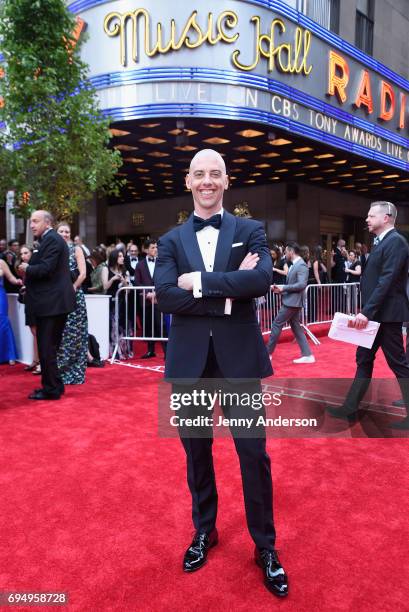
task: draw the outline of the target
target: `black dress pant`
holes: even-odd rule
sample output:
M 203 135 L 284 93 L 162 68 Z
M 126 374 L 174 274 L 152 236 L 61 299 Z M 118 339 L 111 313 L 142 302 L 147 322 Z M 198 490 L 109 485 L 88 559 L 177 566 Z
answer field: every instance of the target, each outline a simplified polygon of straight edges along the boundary
M 240 464 L 247 525 L 251 536 L 257 547 L 270 550 L 274 549 L 276 536 L 273 518 L 273 495 L 270 459 L 266 451 L 265 426 L 251 430 L 243 435 L 243 431 L 231 426 L 230 429 Z M 213 429 L 207 426 L 200 437 L 184 437 L 183 427 L 178 429 L 187 458 L 187 479 L 192 498 L 192 520 L 197 531 L 210 533 L 216 524 L 218 499 L 212 453 L 213 437 Z M 204 388 L 209 391 L 209 379 L 216 379 L 215 391 L 220 391 L 220 383 L 223 377 L 216 360 L 212 342 L 210 342 L 208 357 L 201 381 L 192 386 L 173 384 L 173 392 L 181 393 Z M 221 407 L 225 417 L 252 417 L 265 416 L 264 408 L 255 412 L 251 407 L 232 404 L 227 407 Z M 259 380 L 243 384 L 229 383 L 223 380 L 222 393 L 261 393 L 261 385 Z M 213 414 L 204 407 L 204 411 L 209 415 Z M 230 503 L 237 503 L 234 498 Z
M 381 323 L 373 345 L 371 349 L 360 347 L 357 348 L 356 357 L 357 368 L 355 378 L 350 388 L 344 403 L 344 406 L 353 410 L 357 410 L 360 402 L 363 398 L 369 386 L 372 376 L 375 358 L 378 349 L 381 348 L 385 356 L 388 365 L 395 375 L 398 381 L 406 407 L 409 411 L 409 367 L 403 346 L 402 323 Z
M 67 316 L 67 314 L 60 314 L 60 315 L 40 317 L 36 317 L 38 351 L 41 366 L 42 386 L 45 393 L 52 395 L 61 395 L 64 389 L 64 385 L 57 365 L 57 353 L 61 340 Z

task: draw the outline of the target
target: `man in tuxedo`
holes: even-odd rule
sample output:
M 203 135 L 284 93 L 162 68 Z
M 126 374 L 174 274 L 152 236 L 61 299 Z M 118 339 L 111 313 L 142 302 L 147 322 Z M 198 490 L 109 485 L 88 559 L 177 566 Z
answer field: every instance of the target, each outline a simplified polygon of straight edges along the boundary
M 355 377 L 343 405 L 339 408 L 328 408 L 327 410 L 332 416 L 348 420 L 354 417 L 369 386 L 377 350 L 381 347 L 389 366 L 397 378 L 407 411 L 406 419 L 390 424 L 396 428 L 409 428 L 409 367 L 403 347 L 402 322 L 409 319 L 409 302 L 406 291 L 409 260 L 409 250 L 406 241 L 395 229 L 397 210 L 393 203 L 380 201 L 372 203 L 366 220 L 370 231 L 376 236 L 371 254 L 361 278 L 362 309 L 351 324 L 355 328 L 364 329 L 370 319 L 379 322 L 380 326 L 371 349 L 361 347 L 357 347 L 356 358 L 357 368 Z
M 302 364 L 305 363 L 314 363 L 315 359 L 311 351 L 300 323 L 300 317 L 305 297 L 305 290 L 307 286 L 309 273 L 307 265 L 300 255 L 300 246 L 295 242 L 289 242 L 285 249 L 286 261 L 292 264 L 288 271 L 286 284 L 280 287 L 276 285 L 273 286 L 273 292 L 282 295 L 282 305 L 272 324 L 271 334 L 267 346 L 268 352 L 272 355 L 275 349 L 283 327 L 287 323 L 289 323 L 299 346 L 301 351 L 301 357 L 293 360 L 294 363 Z
M 161 315 L 157 305 L 155 291 L 140 290 L 140 299 L 139 310 L 142 322 L 142 331 L 144 336 L 164 336 L 161 324 Z M 139 262 L 134 273 L 134 286 L 153 286 L 154 282 L 153 278 L 157 259 L 158 250 L 156 240 L 150 239 L 144 242 L 144 246 L 147 256 Z M 155 341 L 147 341 L 147 352 L 140 358 L 145 359 L 156 357 L 155 348 Z M 162 342 L 163 354 L 166 355 L 166 342 Z
M 124 262 L 126 270 L 129 272 L 131 284 L 135 287 L 135 271 L 140 261 L 138 245 L 132 243 L 129 249 L 129 254 L 125 255 L 125 260 Z
M 160 239 L 158 260 L 155 271 L 156 294 L 161 311 L 172 315 L 164 377 L 173 383 L 173 391 L 182 389 L 192 393 L 215 379 L 222 380 L 230 391 L 235 390 L 238 394 L 243 389 L 261 390 L 260 378 L 271 376 L 272 369 L 255 314 L 254 298 L 263 296 L 269 291 L 272 277 L 272 262 L 262 224 L 254 220 L 235 217 L 223 209 L 223 195 L 229 184 L 223 158 L 214 150 L 201 150 L 192 159 L 185 184 L 193 196 L 194 212 L 185 223 L 173 229 Z M 246 437 L 230 425 L 240 464 L 248 529 L 255 544 L 255 561 L 262 569 L 266 586 L 273 593 L 282 597 L 288 594 L 288 581 L 274 548 L 276 535 L 273 520 L 270 460 L 267 453 L 264 427 Z M 192 498 L 192 514 L 195 530 L 193 541 L 184 555 L 183 568 L 186 573 L 200 569 L 207 559 L 209 549 L 218 543 L 218 534 L 216 529 L 217 495 L 212 453 L 213 431 L 211 427 L 190 436 L 180 426 L 179 433 L 187 457 L 187 479 Z M 255 416 L 252 407 L 243 408 L 240 402 L 221 409 L 225 415 L 244 414 Z M 208 410 L 203 404 L 200 409 Z
M 48 211 L 38 210 L 31 215 L 30 226 L 35 240 L 39 240 L 39 249 L 34 251 L 29 263 L 20 264 L 19 269 L 25 274 L 26 294 L 26 307 L 35 318 L 36 322 L 38 350 L 41 367 L 42 387 L 29 395 L 29 399 L 38 400 L 52 400 L 59 399 L 64 392 L 64 386 L 57 365 L 57 353 L 61 340 L 67 315 L 75 309 L 76 300 L 69 265 L 69 254 L 68 247 L 64 239 L 52 228 L 52 216 Z

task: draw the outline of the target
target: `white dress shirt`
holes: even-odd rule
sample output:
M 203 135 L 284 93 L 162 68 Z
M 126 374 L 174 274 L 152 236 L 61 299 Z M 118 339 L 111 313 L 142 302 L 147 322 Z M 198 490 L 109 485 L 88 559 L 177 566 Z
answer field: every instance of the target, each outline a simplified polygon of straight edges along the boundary
M 378 243 L 383 240 L 383 239 L 387 233 L 391 231 L 391 230 L 395 228 L 393 227 L 387 229 L 383 232 L 377 237 L 378 239 Z
M 147 261 L 146 262 L 151 276 L 153 279 L 154 274 L 156 259 L 157 258 L 154 258 L 154 262 L 148 260 L 150 259 L 147 257 Z
M 219 233 L 219 230 L 212 226 L 207 226 L 195 233 L 206 271 L 209 272 L 214 272 L 214 263 Z M 193 273 L 193 296 L 196 298 L 202 298 L 202 291 L 201 272 L 199 271 Z M 224 314 L 229 315 L 231 314 L 232 299 L 226 298 Z M 220 214 L 223 218 L 223 207 L 219 211 L 213 214 Z M 194 215 L 198 216 L 195 212 Z

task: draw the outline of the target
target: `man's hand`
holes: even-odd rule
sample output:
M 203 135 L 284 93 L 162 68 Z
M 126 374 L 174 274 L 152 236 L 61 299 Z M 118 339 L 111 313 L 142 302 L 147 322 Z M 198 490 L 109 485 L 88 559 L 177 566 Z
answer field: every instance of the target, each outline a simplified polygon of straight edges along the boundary
M 193 289 L 193 281 L 194 277 L 193 273 L 185 273 L 178 277 L 178 287 L 184 289 L 188 291 L 192 291 Z
M 239 267 L 239 270 L 253 270 L 256 266 L 260 258 L 259 257 L 257 253 L 252 254 L 250 251 L 245 257 L 241 263 Z
M 22 262 L 18 267 L 18 271 L 19 269 L 20 273 L 24 274 L 29 264 Z
M 358 329 L 362 329 L 366 328 L 367 325 L 369 320 L 361 313 L 360 313 L 352 320 L 348 321 L 348 327 L 352 327 Z
M 156 295 L 155 291 L 151 291 L 153 292 L 147 292 L 146 295 L 146 299 L 147 299 L 153 303 L 156 304 L 157 302 Z
M 272 285 L 272 287 L 273 293 L 280 294 L 283 292 L 282 288 L 276 285 Z

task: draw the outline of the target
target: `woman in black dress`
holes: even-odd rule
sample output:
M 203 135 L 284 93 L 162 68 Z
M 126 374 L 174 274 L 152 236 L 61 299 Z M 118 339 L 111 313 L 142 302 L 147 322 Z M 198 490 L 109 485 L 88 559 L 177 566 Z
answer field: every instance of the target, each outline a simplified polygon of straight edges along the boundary
M 102 269 L 101 277 L 105 292 L 111 296 L 110 305 L 110 357 L 113 353 L 117 342 L 115 319 L 115 298 L 119 289 L 129 285 L 124 264 L 124 256 L 123 251 L 115 248 L 109 253 L 108 266 Z M 127 325 L 127 318 L 125 292 L 120 292 L 118 300 L 118 328 L 119 336 L 126 335 Z M 131 346 L 129 341 L 120 341 L 118 348 L 118 355 L 119 359 L 126 359 L 132 356 Z M 132 334 L 132 330 L 128 329 L 128 334 Z

